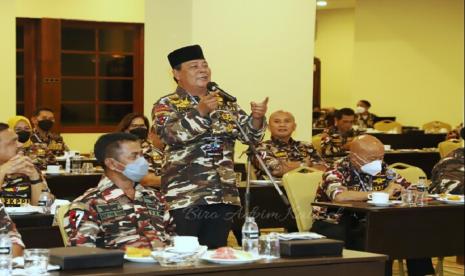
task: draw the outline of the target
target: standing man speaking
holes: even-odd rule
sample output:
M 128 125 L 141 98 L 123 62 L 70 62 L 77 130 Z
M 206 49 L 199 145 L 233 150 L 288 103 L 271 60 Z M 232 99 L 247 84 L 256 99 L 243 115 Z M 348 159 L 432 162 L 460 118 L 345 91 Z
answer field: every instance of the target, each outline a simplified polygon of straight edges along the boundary
M 233 214 L 240 205 L 239 193 L 236 187 L 234 168 L 234 147 L 236 138 L 244 143 L 244 139 L 233 119 L 242 126 L 252 142 L 257 143 L 262 140 L 266 127 L 267 98 L 261 103 L 251 102 L 251 116 L 247 115 L 236 103 L 223 99 L 218 92 L 209 93 L 206 86 L 211 80 L 211 71 L 199 45 L 192 45 L 175 50 L 168 55 L 174 78 L 178 85 L 175 92 L 160 99 L 154 106 L 152 114 L 157 133 L 166 145 L 165 160 L 162 172 L 161 187 L 168 203 L 176 226 L 176 234 L 181 235 L 197 236 L 200 243 L 212 249 L 227 245 L 228 234 L 231 228 Z

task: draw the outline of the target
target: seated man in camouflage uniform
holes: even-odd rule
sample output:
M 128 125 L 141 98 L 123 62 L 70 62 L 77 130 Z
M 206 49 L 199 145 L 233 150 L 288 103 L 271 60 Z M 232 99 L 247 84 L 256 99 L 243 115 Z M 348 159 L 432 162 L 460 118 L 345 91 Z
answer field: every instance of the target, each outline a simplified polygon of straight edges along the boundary
M 13 257 L 22 256 L 23 254 L 23 250 L 25 247 L 20 234 L 17 230 L 15 225 L 12 221 L 8 214 L 6 212 L 4 204 L 0 201 L 0 233 L 4 232 L 6 231 L 11 240 L 12 244 L 12 252 L 11 252 Z
M 375 123 L 376 115 L 372 113 L 369 112 L 370 106 L 371 108 L 371 104 L 369 101 L 365 100 L 360 100 L 357 104 L 356 110 L 355 110 L 357 115 L 356 116 L 355 125 L 357 125 L 360 130 L 364 130 L 367 128 L 373 128 Z
M 60 135 L 51 131 L 55 121 L 54 112 L 48 108 L 38 108 L 33 114 L 31 121 L 34 128 L 30 139 L 32 143 L 29 153 L 35 164 L 42 170 L 46 169 L 47 164 L 57 164 L 55 157 L 64 155 L 64 151 L 68 151 L 68 148 Z
M 4 123 L 0 123 L 0 197 L 5 206 L 10 207 L 16 207 L 29 204 L 32 205 L 38 205 L 39 196 L 43 188 L 47 188 L 46 182 L 40 172 L 36 168 L 29 157 L 25 156 L 20 151 L 22 144 L 18 142 L 18 135 Z
M 276 111 L 270 116 L 269 123 L 269 129 L 271 133 L 271 140 L 262 142 L 256 149 L 261 155 L 265 164 L 273 176 L 280 178 L 286 173 L 301 166 L 313 167 L 320 170 L 326 170 L 326 165 L 314 147 L 309 143 L 292 139 L 292 135 L 296 128 L 295 118 L 291 113 L 284 111 Z M 254 165 L 256 168 L 256 175 L 259 180 L 266 176 L 258 164 L 257 160 L 254 160 Z
M 447 156 L 440 160 L 434 167 L 432 173 L 431 184 L 429 187 L 429 193 L 434 194 L 446 193 L 455 194 L 464 194 L 464 147 L 461 147 L 451 152 L 448 156 Z M 464 134 L 464 128 L 460 129 L 460 134 L 463 140 Z
M 160 193 L 148 187 L 144 187 L 138 183 L 148 172 L 148 164 L 142 155 L 142 150 L 138 138 L 131 134 L 125 133 L 112 133 L 101 136 L 95 144 L 94 151 L 98 162 L 104 167 L 105 175 L 100 182 L 97 187 L 90 189 L 72 202 L 64 220 L 65 228 L 69 238 L 68 242 L 69 246 L 80 246 L 99 247 L 113 249 L 124 249 L 128 246 L 142 248 L 155 248 L 165 245 L 171 232 L 171 219 L 165 202 Z
M 393 197 L 397 197 L 401 191 L 411 185 L 406 180 L 388 168 L 383 161 L 384 155 L 384 145 L 375 137 L 368 135 L 357 136 L 351 144 L 349 156 L 337 161 L 324 173 L 322 182 L 317 191 L 315 202 L 336 202 L 367 201 L 370 194 L 376 191 L 383 191 Z M 346 212 L 343 208 L 337 209 L 330 209 L 325 207 L 313 206 L 313 218 L 314 222 L 311 231 L 319 233 L 333 239 L 344 240 L 347 249 L 363 251 L 365 238 L 365 221 L 363 214 Z M 430 259 L 421 259 L 419 260 L 407 260 L 409 275 L 420 275 L 433 274 L 434 270 Z M 388 262 L 386 275 L 392 275 L 392 262 Z
M 266 126 L 265 116 L 267 105 L 267 99 L 260 103 L 251 103 L 251 116 L 247 115 L 237 103 L 224 100 L 217 92 L 209 93 L 207 87 L 211 77 L 211 72 L 200 46 L 194 45 L 177 49 L 168 55 L 173 74 L 178 86 L 175 92 L 160 99 L 154 106 L 154 115 L 157 134 L 166 145 L 164 165 L 162 169 L 161 188 L 166 197 L 176 224 L 176 231 L 178 235 L 198 236 L 200 244 L 213 248 L 225 246 L 232 223 L 232 215 L 240 204 L 239 193 L 235 183 L 234 160 L 234 146 L 237 139 L 244 142 L 244 138 L 237 126 L 234 119 L 240 124 L 253 142 L 258 143 L 262 139 Z
M 326 159 L 329 163 L 333 162 L 337 158 L 346 155 L 346 151 L 349 150 L 352 139 L 360 134 L 352 128 L 355 118 L 355 114 L 353 110 L 349 108 L 343 108 L 335 112 L 335 125 L 325 129 L 321 136 L 321 143 L 322 157 Z

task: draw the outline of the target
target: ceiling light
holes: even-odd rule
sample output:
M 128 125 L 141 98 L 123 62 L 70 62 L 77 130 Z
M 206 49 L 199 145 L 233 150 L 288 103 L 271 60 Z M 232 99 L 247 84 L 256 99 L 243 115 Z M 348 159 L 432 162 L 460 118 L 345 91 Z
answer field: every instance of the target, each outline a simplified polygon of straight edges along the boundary
M 328 6 L 327 5 L 327 1 L 321 0 L 319 0 L 316 2 L 317 6 L 322 7 Z

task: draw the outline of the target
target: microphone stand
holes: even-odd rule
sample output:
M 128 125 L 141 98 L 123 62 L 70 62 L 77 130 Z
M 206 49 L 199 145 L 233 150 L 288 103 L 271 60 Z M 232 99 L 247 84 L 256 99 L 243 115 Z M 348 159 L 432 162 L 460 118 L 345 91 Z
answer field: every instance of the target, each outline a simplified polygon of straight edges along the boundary
M 246 183 L 245 204 L 245 217 L 249 217 L 250 205 L 250 196 L 251 198 L 250 190 L 250 186 L 251 162 L 253 155 L 259 163 L 261 168 L 267 175 L 286 206 L 289 206 L 290 204 L 287 198 L 283 193 L 279 186 L 276 182 L 256 149 L 255 145 L 249 138 L 247 134 L 243 128 L 239 123 L 235 117 L 236 116 L 232 116 L 234 122 L 238 128 L 244 138 L 245 144 L 249 146 L 249 148 L 247 151 L 248 160 L 247 167 L 247 179 Z

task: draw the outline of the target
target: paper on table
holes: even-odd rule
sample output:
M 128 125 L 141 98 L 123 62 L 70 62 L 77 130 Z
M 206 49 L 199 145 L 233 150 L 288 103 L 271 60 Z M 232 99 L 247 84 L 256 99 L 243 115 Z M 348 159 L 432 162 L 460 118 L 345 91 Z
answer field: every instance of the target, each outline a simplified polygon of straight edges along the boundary
M 278 236 L 280 240 L 309 240 L 326 238 L 325 236 L 312 232 L 297 232 L 293 233 L 279 233 Z
M 5 207 L 6 212 L 11 215 L 14 214 L 21 214 L 40 213 L 44 213 L 43 207 L 37 206 L 25 205 L 27 206 L 15 207 Z

